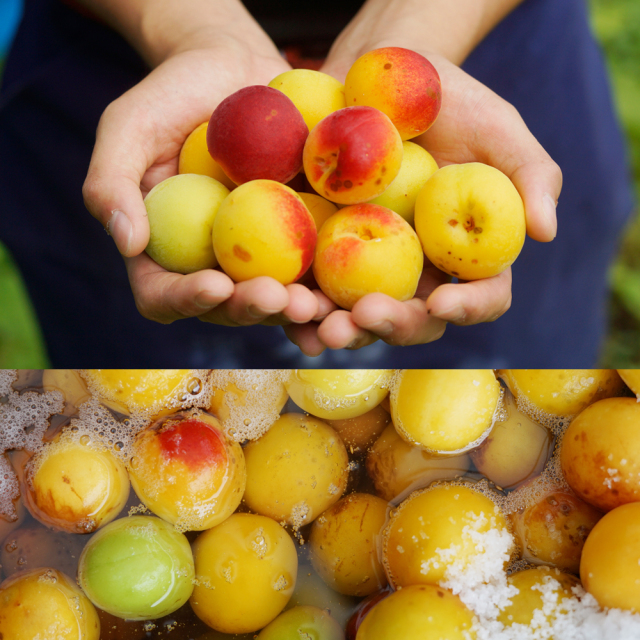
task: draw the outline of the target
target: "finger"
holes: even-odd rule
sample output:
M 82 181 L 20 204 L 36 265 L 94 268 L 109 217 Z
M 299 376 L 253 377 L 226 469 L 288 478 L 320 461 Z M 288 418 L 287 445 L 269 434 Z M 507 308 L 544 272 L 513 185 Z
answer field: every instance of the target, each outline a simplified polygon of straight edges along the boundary
M 235 284 L 234 294 L 226 301 L 201 318 L 205 321 L 230 326 L 249 326 L 264 322 L 268 318 L 282 313 L 288 307 L 290 300 L 289 293 L 284 285 L 269 277 L 263 276 Z
M 442 319 L 457 325 L 469 325 L 496 320 L 508 310 L 511 304 L 511 289 L 512 275 L 510 268 L 496 276 L 489 278 L 457 284 L 447 284 L 437 288 L 426 301 L 426 307 L 431 316 Z
M 230 278 L 221 272 L 209 269 L 186 275 L 178 274 L 167 271 L 154 262 L 147 254 L 143 253 L 132 258 L 124 258 L 138 311 L 147 319 L 166 324 L 178 319 L 199 316 L 206 313 L 231 297 L 234 291 L 234 285 Z
M 356 303 L 352 310 L 352 319 L 356 325 L 380 337 L 388 344 L 405 346 L 428 343 L 438 339 L 442 336 L 446 328 L 446 322 L 430 314 L 424 301 L 418 297 L 405 302 L 401 302 L 383 294 L 376 293 L 367 295 Z
M 285 286 L 289 295 L 289 303 L 281 313 L 269 318 L 265 323 L 269 325 L 286 325 L 291 323 L 298 324 L 308 323 L 317 316 L 319 307 L 319 299 L 306 286 L 296 283 Z
M 307 356 L 317 357 L 327 348 L 319 339 L 317 334 L 318 330 L 318 324 L 311 322 L 310 323 L 297 325 L 293 324 L 287 325 L 283 327 L 285 334 L 293 344 L 299 347 L 302 353 Z
M 378 337 L 360 327 L 353 322 L 350 311 L 341 310 L 337 310 L 327 316 L 318 327 L 317 335 L 322 344 L 331 349 L 358 349 L 368 345 L 378 340 Z
M 312 320 L 319 323 L 331 313 L 339 308 L 337 304 L 336 304 L 330 299 L 319 289 L 312 289 L 312 293 L 315 295 L 318 302 L 318 311 L 316 315 Z

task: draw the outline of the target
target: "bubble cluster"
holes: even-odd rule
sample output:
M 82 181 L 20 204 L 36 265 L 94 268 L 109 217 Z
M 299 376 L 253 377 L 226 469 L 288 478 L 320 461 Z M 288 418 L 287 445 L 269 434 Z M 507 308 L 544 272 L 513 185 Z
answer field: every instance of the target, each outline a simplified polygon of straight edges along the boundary
M 212 390 L 212 404 L 211 409 L 221 421 L 229 436 L 238 442 L 257 439 L 265 433 L 278 418 L 287 398 L 284 382 L 290 373 L 285 370 L 215 370 L 211 373 L 210 382 Z
M 11 521 L 18 517 L 13 502 L 20 496 L 18 480 L 5 454 L 7 451 L 25 449 L 30 452 L 38 452 L 43 446 L 43 438 L 49 427 L 49 418 L 54 414 L 61 412 L 63 407 L 63 399 L 61 393 L 54 391 L 39 393 L 30 390 L 21 394 L 11 388 L 17 377 L 17 371 L 13 370 L 0 371 L 0 396 L 3 400 L 0 404 L 0 516 Z

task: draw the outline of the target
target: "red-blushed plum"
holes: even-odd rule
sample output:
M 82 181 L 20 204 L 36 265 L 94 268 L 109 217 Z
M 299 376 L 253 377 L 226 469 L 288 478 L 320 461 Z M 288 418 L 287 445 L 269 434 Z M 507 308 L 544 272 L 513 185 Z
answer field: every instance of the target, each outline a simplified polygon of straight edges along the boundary
M 243 88 L 223 100 L 213 112 L 207 130 L 207 145 L 211 155 L 234 183 L 239 184 L 258 179 L 269 179 L 284 183 L 292 179 L 302 167 L 302 151 L 308 132 L 303 116 L 285 94 L 271 87 L 256 85 Z
M 174 525 L 180 530 L 204 530 L 219 524 L 233 513 L 241 501 L 246 481 L 246 472 L 244 455 L 239 444 L 227 436 L 220 422 L 214 417 L 205 413 L 171 415 L 140 433 L 136 439 L 130 464 L 130 474 L 132 485 L 141 501 L 153 512 Z
M 322 119 L 309 135 L 304 147 L 303 162 L 306 176 L 315 191 L 330 200 L 342 204 L 355 204 L 365 202 L 382 194 L 399 172 L 403 154 L 402 140 L 392 122 L 381 112 L 371 107 L 361 106 L 341 109 Z
M 365 105 L 376 108 L 388 115 L 398 130 L 403 140 L 412 138 L 426 131 L 436 119 L 440 109 L 442 92 L 439 75 L 431 63 L 419 53 L 399 47 L 388 47 L 370 51 L 357 59 L 347 74 L 345 82 L 345 97 L 348 106 Z
M 343 309 L 352 309 L 356 302 L 369 293 L 379 292 L 401 301 L 409 300 L 414 296 L 423 267 L 423 256 L 418 237 L 412 228 L 401 216 L 387 208 L 371 204 L 361 204 L 343 208 L 328 219 L 320 230 L 313 267 L 313 272 L 320 289 Z
M 239 186 L 222 202 L 213 224 L 213 247 L 220 266 L 234 281 L 238 282 L 261 276 L 269 276 L 286 285 L 298 280 L 307 270 L 312 262 L 317 239 L 316 225 L 313 217 L 300 197 L 289 187 L 271 180 L 255 180 Z

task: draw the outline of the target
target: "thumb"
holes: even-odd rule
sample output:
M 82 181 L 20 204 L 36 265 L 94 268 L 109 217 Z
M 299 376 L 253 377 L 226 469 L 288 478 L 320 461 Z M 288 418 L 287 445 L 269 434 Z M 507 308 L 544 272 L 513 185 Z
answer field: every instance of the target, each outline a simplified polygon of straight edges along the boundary
M 99 123 L 94 150 L 83 188 L 83 195 L 85 204 L 90 213 L 101 223 L 113 238 L 121 254 L 127 257 L 136 256 L 144 250 L 149 240 L 149 227 L 146 210 L 140 188 L 140 184 L 148 164 L 143 149 L 145 144 L 140 141 L 141 131 L 129 131 L 132 120 L 124 115 L 116 100 L 104 113 Z
M 516 188 L 523 198 L 526 213 L 527 233 L 532 239 L 542 242 L 548 242 L 555 238 L 557 230 L 556 208 L 562 185 L 562 174 L 557 164 L 550 159 L 545 153 L 542 157 L 532 158 L 515 169 L 510 177 Z

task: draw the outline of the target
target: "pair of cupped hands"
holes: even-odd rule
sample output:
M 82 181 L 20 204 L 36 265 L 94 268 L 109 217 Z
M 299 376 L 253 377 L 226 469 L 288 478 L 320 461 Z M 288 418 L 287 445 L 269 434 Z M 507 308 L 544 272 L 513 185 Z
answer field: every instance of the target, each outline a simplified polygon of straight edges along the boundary
M 221 100 L 244 86 L 266 83 L 290 68 L 266 35 L 249 39 L 219 33 L 211 44 L 185 45 L 161 61 L 145 79 L 107 107 L 100 121 L 94 150 L 83 192 L 88 210 L 103 224 L 123 255 L 137 308 L 144 317 L 164 324 L 190 317 L 225 326 L 282 325 L 288 338 L 306 355 L 317 356 L 325 349 L 358 349 L 380 339 L 391 345 L 423 344 L 441 338 L 448 323 L 467 325 L 495 320 L 508 310 L 511 300 L 511 269 L 489 279 L 455 283 L 426 260 L 415 297 L 404 303 L 378 293 L 365 296 L 349 311 L 340 309 L 320 291 L 296 283 L 285 286 L 266 276 L 235 284 L 224 272 L 210 269 L 186 275 L 167 272 L 144 253 L 150 235 L 143 198 L 154 185 L 177 173 L 179 152 L 188 134 L 207 119 Z M 321 70 L 343 82 L 350 65 L 363 53 L 384 46 L 403 46 L 427 56 L 441 76 L 443 97 L 441 111 L 434 125 L 417 139 L 433 156 L 439 165 L 479 161 L 501 169 L 513 182 L 524 200 L 528 235 L 536 241 L 548 242 L 556 236 L 555 208 L 562 182 L 560 170 L 525 126 L 516 109 L 443 56 L 404 39 L 363 38 L 346 30 L 334 44 Z

